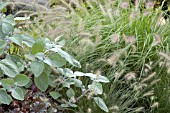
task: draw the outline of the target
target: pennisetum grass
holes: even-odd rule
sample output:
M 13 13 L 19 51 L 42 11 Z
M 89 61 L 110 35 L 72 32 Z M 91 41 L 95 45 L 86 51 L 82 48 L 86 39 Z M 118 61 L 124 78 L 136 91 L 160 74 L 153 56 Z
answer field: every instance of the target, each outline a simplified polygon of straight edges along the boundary
M 62 35 L 62 39 L 66 41 L 64 48 L 81 62 L 83 72 L 97 72 L 110 78 L 110 84 L 103 86 L 105 95 L 104 99 L 111 113 L 131 113 L 142 112 L 146 113 L 157 112 L 163 113 L 164 112 L 170 112 L 169 109 L 170 101 L 168 101 L 170 92 L 169 85 L 170 87 L 169 76 L 167 72 L 170 67 L 168 63 L 170 59 L 166 52 L 170 51 L 169 41 L 170 27 L 167 20 L 165 24 L 161 24 L 159 20 L 160 16 L 160 10 L 154 11 L 149 7 L 153 7 L 153 2 L 146 3 L 146 9 L 139 10 L 137 6 L 141 4 L 137 2 L 135 6 L 126 0 L 88 0 L 84 2 L 81 0 L 70 0 L 70 3 L 65 0 L 61 0 L 53 8 L 46 11 L 32 13 L 32 15 L 39 15 L 33 20 L 35 20 L 33 25 L 29 25 L 30 30 L 24 31 L 34 35 L 38 32 L 43 32 L 44 34 L 36 37 L 47 36 L 45 37 L 55 38 Z M 83 113 L 103 113 L 92 101 L 87 101 L 86 99 L 82 99 L 79 103 L 79 107 L 75 111 Z M 83 81 L 88 84 L 89 80 L 86 79 Z M 167 62 L 162 59 L 165 58 Z

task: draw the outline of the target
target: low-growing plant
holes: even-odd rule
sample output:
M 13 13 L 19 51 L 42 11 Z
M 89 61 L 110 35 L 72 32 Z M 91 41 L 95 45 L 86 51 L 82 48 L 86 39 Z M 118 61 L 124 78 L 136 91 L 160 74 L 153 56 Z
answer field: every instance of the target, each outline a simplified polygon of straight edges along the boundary
M 38 112 L 42 112 L 44 111 L 49 112 L 53 112 L 62 111 L 67 109 L 71 107 L 74 108 L 78 106 L 77 103 L 81 98 L 87 97 L 93 99 L 100 108 L 106 112 L 108 112 L 108 109 L 104 101 L 97 95 L 101 95 L 103 92 L 102 83 L 108 83 L 109 81 L 106 77 L 99 74 L 87 73 L 76 71 L 74 72 L 70 69 L 65 67 L 66 61 L 72 65 L 76 67 L 81 68 L 80 63 L 72 56 L 66 52 L 62 50 L 62 47 L 57 40 L 57 38 L 55 42 L 51 41 L 47 38 L 43 38 L 35 40 L 34 38 L 28 35 L 18 33 L 15 27 L 15 18 L 11 15 L 7 16 L 1 15 L 0 20 L 0 74 L 0 102 L 2 107 L 1 110 L 5 109 L 4 105 L 9 105 L 13 106 L 12 110 L 16 111 L 31 112 L 31 111 Z M 86 87 L 83 82 L 80 78 L 87 77 L 92 81 Z M 18 103 L 25 100 L 24 104 L 20 105 L 15 105 Z M 31 95 L 35 94 L 34 95 L 31 101 Z M 54 101 L 50 104 L 51 99 Z M 33 94 L 28 93 L 31 91 Z M 53 106 L 52 103 L 56 103 Z M 25 106 L 30 106 L 26 108 Z M 82 92 L 80 93 L 76 92 Z

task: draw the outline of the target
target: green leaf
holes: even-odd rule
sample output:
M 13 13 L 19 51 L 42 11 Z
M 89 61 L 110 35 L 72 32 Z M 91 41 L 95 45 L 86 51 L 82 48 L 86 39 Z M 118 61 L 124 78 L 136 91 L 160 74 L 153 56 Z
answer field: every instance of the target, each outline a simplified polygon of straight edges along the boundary
M 99 75 L 100 76 L 96 76 L 98 77 L 94 80 L 97 82 L 101 82 L 106 83 L 110 82 L 107 77 Z
M 6 8 L 7 4 L 8 6 L 8 2 L 1 2 L 0 5 L 0 11 L 1 13 L 3 9 Z
M 11 37 L 9 37 L 10 40 L 20 46 L 22 46 L 22 36 L 18 34 L 15 34 Z
M 10 89 L 14 84 L 14 80 L 10 78 L 5 78 L 7 79 L 3 79 L 1 80 L 2 86 L 6 89 Z
M 34 55 L 30 54 L 25 54 L 24 57 L 32 61 L 35 61 L 36 59 L 36 57 Z
M 33 83 L 31 79 L 29 79 L 29 81 L 24 87 L 28 89 L 29 88 L 31 87 L 32 83 Z
M 6 22 L 3 22 L 2 25 L 2 30 L 4 34 L 8 35 L 13 33 L 14 31 L 14 27 L 10 24 Z
M 53 97 L 53 99 L 57 99 L 63 95 L 59 94 L 60 93 L 56 91 L 52 91 L 48 94 L 51 94 L 49 95 Z
M 23 43 L 29 47 L 32 47 L 35 42 L 33 37 L 32 37 L 28 35 L 22 35 L 23 41 Z
M 2 30 L 2 24 L 0 27 L 0 39 L 3 40 L 5 39 L 5 35 Z
M 12 90 L 12 94 L 11 92 L 12 97 L 13 97 L 18 100 L 24 100 L 24 95 L 22 89 L 18 87 L 18 88 Z
M 68 102 L 69 106 L 76 108 L 77 106 L 77 105 L 70 102 L 69 103 Z
M 103 110 L 106 112 L 108 112 L 108 110 L 107 106 L 106 106 L 104 101 L 99 97 L 94 97 L 94 100 L 97 105 Z
M 44 69 L 44 63 L 43 62 L 33 61 L 30 66 L 31 68 L 31 70 L 36 77 L 40 76 L 42 73 Z
M 74 81 L 74 85 L 77 87 L 81 87 L 82 85 L 82 81 L 79 80 L 74 78 L 75 79 L 71 79 Z
M 0 90 L 0 103 L 6 104 L 9 105 L 11 103 L 12 99 L 7 93 L 5 90 L 1 89 Z
M 6 42 L 2 40 L 0 40 L 0 48 L 4 48 L 6 44 Z
M 49 75 L 49 85 L 54 88 L 57 86 L 56 81 L 57 78 L 55 77 L 57 76 Z
M 68 104 L 61 104 L 61 107 L 65 108 L 69 107 Z
M 23 74 L 19 74 L 15 76 L 14 80 L 17 84 L 19 86 L 23 86 L 27 85 L 30 80 L 29 79 L 26 75 Z
M 71 84 L 72 86 L 75 82 L 72 80 L 65 80 L 67 81 L 63 82 L 63 87 L 71 88 L 70 87 Z
M 46 73 L 42 73 L 39 77 L 34 77 L 34 81 L 37 87 L 43 92 L 45 92 L 48 87 L 49 83 L 49 79 L 47 74 Z
M 102 94 L 103 92 L 102 84 L 97 82 L 95 82 L 91 85 L 88 85 L 88 87 L 89 89 L 94 91 L 98 94 Z
M 75 96 L 75 93 L 73 89 L 71 88 L 69 89 L 68 89 L 66 93 L 67 97 L 69 97 L 70 98 Z
M 74 77 L 73 71 L 71 69 L 67 68 L 61 69 L 63 68 L 58 68 L 57 70 L 63 75 L 64 75 L 71 78 L 72 77 Z
M 49 49 L 52 51 L 56 52 L 62 56 L 64 58 L 71 64 L 74 66 L 81 68 L 81 66 L 79 62 L 72 56 L 68 54 L 68 53 L 57 47 L 55 48 Z
M 98 82 L 108 83 L 109 81 L 107 78 L 107 77 L 99 75 L 98 75 L 91 73 L 86 73 L 85 76 L 90 77 L 90 79 L 95 81 Z
M 14 16 L 12 15 L 8 15 L 7 17 L 2 19 L 2 22 L 6 22 L 12 25 L 13 27 L 15 25 L 14 18 Z
M 0 61 L 0 67 L 2 71 L 3 69 L 4 74 L 8 75 L 10 77 L 15 77 L 18 73 L 19 75 L 19 71 L 18 68 L 15 63 L 8 59 L 5 59 Z
M 40 52 L 36 54 L 35 53 L 35 57 L 41 60 L 43 60 L 45 57 L 44 53 Z
M 49 55 L 49 57 L 51 60 L 53 66 L 56 67 L 61 67 L 66 64 L 66 63 L 65 59 L 58 54 L 57 53 L 53 53 Z
M 15 62 L 19 70 L 19 72 L 23 71 L 25 67 L 24 68 L 25 64 L 24 66 L 25 62 L 19 55 L 8 55 L 7 58 L 13 60 L 11 61 Z
M 33 44 L 32 48 L 32 52 L 31 50 L 32 54 L 36 55 L 34 54 L 37 54 L 39 52 L 44 52 L 45 48 L 45 44 L 43 40 L 42 39 L 39 39 Z

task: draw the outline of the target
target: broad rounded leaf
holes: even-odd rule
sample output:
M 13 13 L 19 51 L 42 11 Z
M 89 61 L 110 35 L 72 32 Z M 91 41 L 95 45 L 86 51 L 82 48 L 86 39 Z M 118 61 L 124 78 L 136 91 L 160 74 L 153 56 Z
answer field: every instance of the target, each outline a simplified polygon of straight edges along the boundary
M 63 68 L 57 68 L 57 69 L 61 74 L 71 78 L 72 77 L 74 77 L 73 71 L 71 69 L 67 68 L 61 69 Z
M 44 63 L 43 62 L 33 61 L 30 66 L 31 68 L 31 70 L 36 77 L 40 76 L 42 73 L 44 69 Z
M 107 77 L 99 75 L 98 75 L 91 73 L 86 73 L 85 76 L 90 77 L 90 79 L 95 81 L 98 82 L 108 83 L 109 81 L 107 78 Z
M 44 52 L 45 48 L 45 44 L 43 40 L 41 39 L 39 39 L 33 44 L 31 53 L 35 55 L 36 54 L 40 52 Z
M 28 84 L 29 80 L 30 80 L 26 75 L 22 74 L 17 74 L 19 75 L 16 75 L 14 79 L 18 86 L 26 86 L 24 85 Z
M 53 99 L 57 99 L 62 96 L 60 95 L 62 94 L 58 94 L 60 93 L 56 91 L 52 91 L 48 94 L 50 94 L 51 97 L 52 95 Z
M 57 48 L 53 48 L 49 50 L 56 52 L 62 56 L 64 58 L 71 64 L 74 66 L 81 68 L 81 66 L 79 62 L 72 56 L 66 52 L 64 51 L 60 48 L 56 47 Z
M 2 30 L 2 26 L 0 26 L 0 39 L 3 40 L 5 39 L 5 35 Z
M 4 34 L 8 35 L 13 33 L 14 32 L 14 28 L 10 23 L 4 22 L 2 24 L 2 30 Z
M 12 15 L 8 15 L 7 17 L 2 19 L 2 22 L 6 22 L 14 26 L 15 24 L 14 20 L 14 16 Z
M 28 35 L 22 35 L 23 41 L 23 43 L 29 47 L 32 47 L 35 42 L 33 37 L 32 37 Z
M 9 55 L 7 56 L 9 60 L 10 59 L 14 62 L 15 62 L 19 70 L 19 72 L 24 71 L 25 65 L 25 61 L 18 55 Z
M 1 89 L 0 90 L 0 103 L 6 104 L 9 105 L 11 103 L 12 99 L 7 93 L 5 90 Z
M 94 97 L 94 100 L 97 105 L 103 110 L 106 112 L 108 112 L 108 110 L 107 106 L 106 106 L 104 101 L 99 97 Z
M 0 13 L 8 4 L 8 2 L 6 0 L 5 2 L 1 2 L 0 5 Z
M 23 92 L 21 88 L 15 88 L 17 89 L 13 89 L 11 94 L 12 96 L 13 97 L 18 100 L 24 100 L 24 96 Z
M 61 67 L 66 64 L 66 63 L 65 59 L 58 54 L 57 53 L 53 53 L 49 55 L 50 60 L 51 58 L 52 64 L 54 67 Z
M 4 74 L 8 75 L 10 77 L 15 77 L 18 73 L 19 75 L 19 70 L 15 63 L 8 59 L 5 59 L 0 61 L 0 67 L 2 71 L 3 69 Z
M 74 78 L 75 79 L 71 79 L 74 81 L 74 85 L 77 87 L 82 87 L 82 81 Z
M 14 80 L 10 78 L 5 78 L 1 80 L 2 86 L 6 89 L 10 89 L 14 84 Z
M 35 61 L 36 59 L 36 57 L 34 55 L 30 54 L 25 54 L 24 57 L 32 61 Z
M 110 82 L 107 77 L 99 75 L 95 80 L 97 82 L 101 82 L 106 83 Z
M 70 98 L 75 96 L 75 93 L 73 89 L 71 88 L 67 90 L 66 95 Z
M 49 79 L 47 74 L 46 73 L 42 73 L 39 77 L 34 77 L 34 81 L 36 85 L 41 91 L 45 92 L 48 87 L 49 83 Z
M 16 34 L 11 37 L 9 37 L 10 40 L 20 46 L 22 46 L 22 36 L 18 34 Z
M 97 82 L 95 82 L 91 85 L 88 85 L 88 87 L 91 91 L 92 90 L 98 94 L 102 94 L 103 92 L 102 84 Z
M 6 44 L 6 42 L 2 40 L 0 40 L 0 48 L 4 48 Z
M 41 60 L 43 60 L 45 57 L 44 53 L 40 52 L 36 54 L 35 53 L 35 57 Z

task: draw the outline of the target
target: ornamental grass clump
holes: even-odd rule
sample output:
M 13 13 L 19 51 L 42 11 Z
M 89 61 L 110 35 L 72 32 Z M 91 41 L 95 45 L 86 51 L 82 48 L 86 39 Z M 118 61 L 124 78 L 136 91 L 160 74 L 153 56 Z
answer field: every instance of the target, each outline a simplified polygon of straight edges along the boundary
M 76 0 L 70 0 L 70 2 L 63 0 L 58 4 L 43 15 L 39 14 L 37 18 L 35 18 L 34 25 L 25 25 L 30 27 L 30 31 L 25 31 L 32 35 L 37 31 L 43 31 L 42 35 L 55 39 L 58 36 L 59 45 L 64 45 L 63 48 L 77 58 L 80 61 L 82 68 L 78 70 L 86 73 L 91 72 L 107 76 L 111 82 L 102 86 L 103 90 L 101 90 L 101 85 L 94 83 L 88 86 L 90 82 L 89 79 L 79 78 L 89 88 L 96 89 L 92 86 L 99 86 L 96 90 L 88 95 L 87 98 L 82 98 L 78 103 L 78 108 L 71 109 L 75 112 L 75 111 L 83 113 L 89 112 L 90 113 L 102 113 L 103 111 L 99 109 L 90 99 L 96 94 L 96 91 L 99 93 L 103 92 L 102 98 L 103 98 L 108 108 L 109 112 L 117 113 L 138 112 L 169 112 L 169 108 L 167 99 L 169 99 L 169 78 L 166 70 L 169 66 L 169 64 L 164 62 L 159 54 L 162 51 L 169 51 L 169 23 L 167 20 L 162 24 L 160 20 L 160 10 L 155 10 L 148 8 L 154 4 L 148 2 L 145 9 L 141 7 L 142 3 L 136 3 L 136 6 L 125 0 L 106 1 L 102 0 L 86 0 L 85 2 Z M 68 64 L 67 64 L 72 69 L 76 68 Z M 77 91 L 76 94 L 81 94 L 81 91 Z M 107 112 L 106 106 L 102 109 Z M 161 56 L 168 56 L 166 55 L 161 53 Z M 99 97 L 93 100 L 100 100 Z M 73 97 L 71 100 L 75 100 Z

